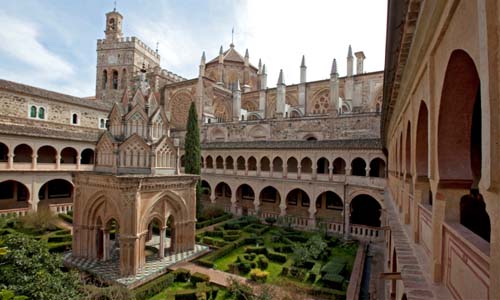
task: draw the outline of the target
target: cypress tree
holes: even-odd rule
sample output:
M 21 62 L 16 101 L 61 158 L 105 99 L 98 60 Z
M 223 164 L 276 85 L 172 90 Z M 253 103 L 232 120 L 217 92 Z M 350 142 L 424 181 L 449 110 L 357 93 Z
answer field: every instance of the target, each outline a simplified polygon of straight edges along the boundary
M 194 102 L 192 102 L 189 111 L 187 123 L 187 132 L 185 138 L 185 153 L 184 157 L 185 167 L 185 172 L 188 174 L 201 175 L 201 158 L 200 135 L 199 127 L 196 108 Z M 199 216 L 201 212 L 201 183 L 199 180 L 196 187 L 196 206 L 197 216 Z

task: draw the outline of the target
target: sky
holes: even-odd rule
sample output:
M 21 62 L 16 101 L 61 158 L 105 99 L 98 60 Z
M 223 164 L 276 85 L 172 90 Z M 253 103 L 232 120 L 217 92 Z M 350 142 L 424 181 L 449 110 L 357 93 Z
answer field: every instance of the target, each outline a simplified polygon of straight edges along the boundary
M 206 51 L 207 61 L 217 56 L 221 45 L 226 50 L 231 42 L 233 26 L 235 49 L 243 55 L 248 48 L 251 63 L 257 66 L 260 57 L 266 65 L 269 87 L 276 86 L 279 70 L 283 69 L 286 84 L 299 83 L 301 57 L 305 55 L 308 81 L 329 78 L 332 60 L 336 57 L 340 76 L 345 76 L 347 51 L 350 43 L 354 52 L 364 51 L 365 57 L 364 72 L 381 71 L 384 65 L 387 0 L 161 0 L 116 0 L 116 8 L 124 16 L 123 25 L 124 36 L 136 36 L 155 50 L 157 42 L 162 67 L 186 78 L 196 78 L 202 52 Z M 81 97 L 95 96 L 96 40 L 104 38 L 105 14 L 114 8 L 114 0 L 63 1 L 59 0 L 16 0 L 3 2 L 0 8 L 0 78 Z

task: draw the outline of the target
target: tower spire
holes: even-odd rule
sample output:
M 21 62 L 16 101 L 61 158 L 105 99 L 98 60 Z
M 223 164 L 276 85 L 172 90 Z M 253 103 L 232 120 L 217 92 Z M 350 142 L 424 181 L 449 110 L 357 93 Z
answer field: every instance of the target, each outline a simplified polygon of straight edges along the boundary
M 114 0 L 114 7 L 113 11 L 116 12 L 116 0 Z
M 233 48 L 234 46 L 234 25 L 232 28 L 232 35 L 230 47 Z

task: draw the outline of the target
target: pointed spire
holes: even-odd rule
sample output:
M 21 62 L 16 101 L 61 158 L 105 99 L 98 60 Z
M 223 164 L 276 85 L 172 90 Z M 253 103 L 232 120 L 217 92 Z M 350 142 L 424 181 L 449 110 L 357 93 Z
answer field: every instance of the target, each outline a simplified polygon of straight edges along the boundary
M 284 85 L 284 78 L 283 71 L 281 68 L 280 71 L 277 85 Z
M 335 58 L 334 57 L 332 64 L 331 71 L 331 75 L 338 74 L 337 69 L 337 63 Z
M 258 72 L 261 73 L 262 73 L 262 63 L 260 58 L 259 57 L 258 68 Z
M 236 86 L 235 91 L 241 91 L 240 82 L 238 78 Z
M 245 58 L 249 58 L 249 53 L 248 49 L 246 49 L 245 54 Z
M 348 54 L 347 58 L 353 58 L 352 49 L 350 44 L 348 50 Z
M 304 67 L 306 67 L 305 62 L 305 55 L 303 55 L 302 58 L 301 64 L 301 68 Z
M 262 74 L 266 74 L 266 66 L 267 65 L 263 64 L 262 69 Z
M 223 47 L 221 44 L 219 54 L 220 55 L 224 54 L 223 53 Z
M 204 64 L 206 60 L 205 51 L 203 51 L 201 59 L 201 63 Z

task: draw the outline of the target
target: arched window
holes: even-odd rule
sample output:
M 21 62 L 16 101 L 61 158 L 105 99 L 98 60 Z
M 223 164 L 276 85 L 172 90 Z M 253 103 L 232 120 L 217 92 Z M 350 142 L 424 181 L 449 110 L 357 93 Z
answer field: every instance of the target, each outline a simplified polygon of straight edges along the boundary
M 38 112 L 38 118 L 41 119 L 45 119 L 45 108 L 43 107 L 39 107 Z
M 103 71 L 102 84 L 102 89 L 106 89 L 107 87 L 107 83 L 108 79 L 107 70 L 105 70 Z
M 118 71 L 114 70 L 113 72 L 112 85 L 113 89 L 118 89 Z
M 127 70 L 124 68 L 122 72 L 121 83 L 121 88 L 124 89 L 126 88 L 127 84 Z
M 36 118 L 37 116 L 37 107 L 33 105 L 30 108 L 30 117 L 32 118 Z
M 72 115 L 71 124 L 76 125 L 80 124 L 79 123 L 79 121 L 78 114 L 77 113 L 73 113 Z

